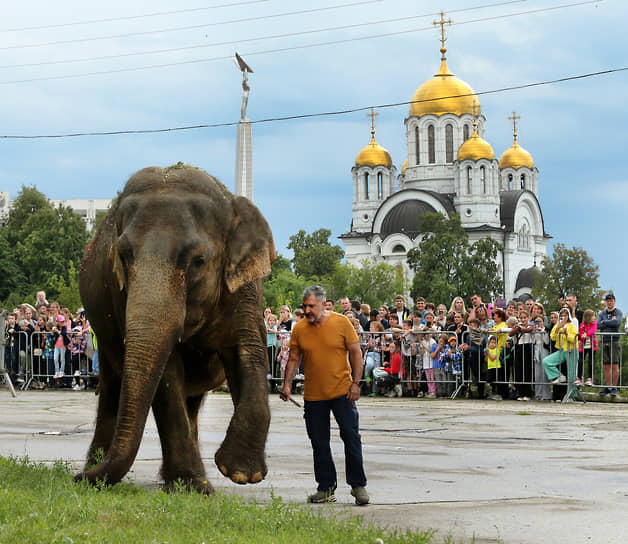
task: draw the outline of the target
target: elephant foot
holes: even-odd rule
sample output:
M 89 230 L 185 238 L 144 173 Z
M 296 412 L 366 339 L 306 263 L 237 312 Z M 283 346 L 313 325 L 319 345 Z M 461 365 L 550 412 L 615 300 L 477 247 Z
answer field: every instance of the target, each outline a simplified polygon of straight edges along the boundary
M 86 470 L 75 475 L 73 480 L 78 483 L 79 482 L 85 481 L 94 486 L 100 488 L 111 485 L 113 485 L 120 480 L 111 481 L 107 474 L 99 470 L 92 469 L 90 470 Z
M 257 483 L 264 479 L 267 473 L 267 468 L 263 454 L 256 456 L 250 453 L 230 450 L 224 443 L 215 454 L 215 463 L 222 474 L 238 484 Z
M 204 495 L 214 495 L 215 490 L 211 483 L 206 478 L 189 478 L 187 479 L 179 478 L 173 481 L 165 482 L 162 489 L 167 492 L 174 492 L 183 489 L 190 491 L 195 491 Z

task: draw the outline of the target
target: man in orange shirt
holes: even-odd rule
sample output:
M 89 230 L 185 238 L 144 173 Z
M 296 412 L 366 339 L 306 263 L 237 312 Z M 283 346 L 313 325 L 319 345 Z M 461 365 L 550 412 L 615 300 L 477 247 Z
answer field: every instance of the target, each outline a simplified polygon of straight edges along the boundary
M 363 362 L 357 334 L 348 319 L 343 315 L 322 309 L 326 297 L 324 290 L 317 285 L 305 289 L 303 296 L 303 307 L 305 318 L 293 327 L 290 343 L 290 355 L 284 376 L 281 398 L 286 402 L 291 394 L 291 384 L 303 356 L 305 382 L 304 399 L 305 403 L 304 414 L 307 432 L 312 444 L 317 492 L 307 498 L 312 503 L 335 502 L 335 490 L 337 486 L 337 476 L 330 445 L 330 411 L 334 414 L 344 443 L 346 476 L 347 482 L 351 487 L 357 505 L 369 504 L 370 499 L 366 490 L 366 476 L 364 472 L 361 439 L 359 432 L 359 416 L 355 402 L 360 396 L 360 381 L 363 370 Z

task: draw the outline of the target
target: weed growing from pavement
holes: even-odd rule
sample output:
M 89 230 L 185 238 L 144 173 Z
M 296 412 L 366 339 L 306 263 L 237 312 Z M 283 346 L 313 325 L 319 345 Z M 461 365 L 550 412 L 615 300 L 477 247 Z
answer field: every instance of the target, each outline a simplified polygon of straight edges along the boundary
M 178 485 L 173 493 L 141 488 L 124 482 L 111 487 L 103 486 L 100 490 L 83 482 L 75 483 L 70 465 L 60 461 L 49 466 L 24 458 L 20 459 L 0 457 L 0 542 L 46 542 L 55 544 L 100 543 L 223 543 L 317 543 L 358 542 L 373 543 L 380 539 L 385 543 L 424 544 L 437 542 L 434 531 L 398 531 L 385 529 L 365 521 L 361 516 L 347 515 L 345 510 L 335 511 L 333 507 L 315 508 L 283 502 L 280 497 L 270 496 L 270 503 L 260 504 L 220 492 L 213 497 L 203 497 Z

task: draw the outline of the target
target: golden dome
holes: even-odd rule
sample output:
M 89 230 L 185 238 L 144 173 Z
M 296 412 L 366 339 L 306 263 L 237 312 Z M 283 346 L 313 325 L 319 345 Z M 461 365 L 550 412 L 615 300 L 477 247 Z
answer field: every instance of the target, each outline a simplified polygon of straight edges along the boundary
M 427 114 L 441 115 L 451 113 L 459 116 L 466 113 L 473 115 L 480 110 L 480 103 L 471 86 L 454 76 L 448 69 L 445 58 L 442 58 L 440 70 L 434 77 L 421 85 L 413 95 L 409 113 L 410 116 L 419 116 Z
M 499 163 L 499 168 L 502 169 L 510 167 L 516 169 L 523 167 L 534 168 L 534 162 L 530 153 L 518 144 L 516 136 L 513 145 L 502 154 Z
M 471 137 L 464 142 L 460 147 L 458 151 L 457 158 L 460 161 L 467 159 L 477 160 L 482 159 L 487 159 L 491 160 L 495 158 L 494 150 L 490 144 L 479 136 L 476 129 L 474 127 L 474 131 Z
M 370 143 L 359 152 L 356 158 L 355 165 L 356 167 L 367 166 L 374 167 L 382 165 L 388 167 L 392 166 L 392 160 L 388 151 L 377 143 L 373 134 Z
M 404 175 L 406 174 L 407 166 L 408 162 L 407 159 L 405 159 L 403 165 L 402 164 L 401 174 Z

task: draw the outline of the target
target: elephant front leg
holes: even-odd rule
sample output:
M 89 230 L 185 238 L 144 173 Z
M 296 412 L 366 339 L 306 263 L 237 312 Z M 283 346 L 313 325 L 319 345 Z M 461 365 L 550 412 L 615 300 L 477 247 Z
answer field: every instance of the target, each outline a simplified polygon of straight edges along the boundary
M 222 474 L 239 484 L 257 483 L 263 479 L 267 473 L 264 450 L 270 419 L 266 381 L 266 351 L 262 346 L 261 349 L 239 349 L 230 354 L 223 354 L 225 370 L 233 398 L 234 406 L 234 414 L 227 431 L 225 439 L 215 455 L 215 462 Z
M 94 435 L 88 451 L 85 469 L 86 471 L 98 464 L 102 460 L 109 450 L 114 433 L 118 413 L 120 389 L 120 379 L 107 363 L 106 358 L 103 353 L 100 367 L 98 404 Z M 76 479 L 81 479 L 83 475 L 79 474 Z
M 178 480 L 189 488 L 205 494 L 212 494 L 215 490 L 206 476 L 200 453 L 197 436 L 196 419 L 202 400 L 202 395 L 195 400 L 186 399 L 184 391 L 184 378 L 183 365 L 178 356 L 174 355 L 167 366 L 156 393 L 152 405 L 162 447 L 163 461 L 161 472 L 166 490 L 172 489 Z

